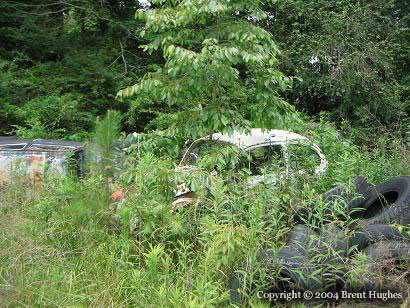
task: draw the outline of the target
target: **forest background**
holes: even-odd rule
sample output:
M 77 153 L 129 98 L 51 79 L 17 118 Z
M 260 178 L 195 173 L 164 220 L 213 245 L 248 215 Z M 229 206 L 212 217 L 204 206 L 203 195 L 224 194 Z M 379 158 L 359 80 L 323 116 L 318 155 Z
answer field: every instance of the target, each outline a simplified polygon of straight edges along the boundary
M 354 176 L 361 175 L 372 185 L 377 185 L 393 177 L 410 175 L 410 23 L 409 1 L 405 0 L 235 0 L 159 0 L 145 1 L 121 0 L 42 0 L 24 1 L 0 0 L 0 135 L 15 135 L 20 138 L 58 139 L 96 142 L 104 151 L 100 166 L 82 178 L 58 175 L 43 178 L 41 189 L 35 190 L 26 177 L 17 175 L 6 185 L 0 187 L 0 306 L 93 307 L 225 307 L 231 304 L 228 279 L 238 273 L 254 287 L 241 289 L 242 305 L 267 308 L 271 305 L 257 296 L 259 290 L 267 290 L 272 281 L 256 276 L 261 267 L 258 257 L 264 248 L 276 251 L 285 245 L 289 233 L 295 226 L 294 211 L 304 205 L 311 207 L 308 226 L 314 228 L 326 222 L 339 226 L 348 237 L 352 234 L 345 201 L 331 203 L 318 197 L 339 184 L 352 191 Z M 193 172 L 190 184 L 196 187 L 194 203 L 178 211 L 171 211 L 177 180 L 174 169 L 188 141 L 215 131 L 230 133 L 234 129 L 246 130 L 251 127 L 285 129 L 300 133 L 319 145 L 329 162 L 328 171 L 322 176 L 295 173 L 272 187 L 260 185 L 249 190 L 246 173 L 221 173 L 211 177 L 208 171 Z M 399 284 L 408 297 L 410 264 L 408 260 L 399 266 L 388 265 L 373 277 L 382 285 Z M 367 257 L 359 253 L 345 259 L 347 283 L 357 286 L 369 277 Z M 117 139 L 138 131 L 124 158 L 122 169 L 115 169 L 113 147 Z M 207 161 L 230 165 L 238 159 L 234 151 L 222 151 Z M 308 307 L 303 303 L 285 302 L 277 307 Z M 111 194 L 116 191 L 126 196 L 120 201 L 112 200 Z M 398 226 L 403 234 L 410 234 L 410 226 Z M 348 302 L 339 301 L 336 307 L 353 307 Z M 374 302 L 360 306 L 355 302 L 354 307 L 377 307 Z
M 74 140 L 83 140 L 90 136 L 97 116 L 102 116 L 110 108 L 122 113 L 122 128 L 126 133 L 164 129 L 179 121 L 176 116 L 191 106 L 156 98 L 141 102 L 141 95 L 122 100 L 115 99 L 117 92 L 136 83 L 149 73 L 165 65 L 169 59 L 163 49 L 157 46 L 149 50 L 139 47 L 149 43 L 153 34 L 160 35 L 161 29 L 148 35 L 140 35 L 146 25 L 143 19 L 135 17 L 137 11 L 146 9 L 150 6 L 145 2 L 127 0 L 121 1 L 54 0 L 50 1 L 3 1 L 0 5 L 0 135 L 14 134 L 23 138 L 48 138 Z M 270 104 L 274 105 L 273 99 L 279 97 L 297 110 L 315 118 L 322 117 L 340 127 L 343 122 L 362 130 L 361 136 L 364 142 L 371 140 L 375 127 L 389 128 L 410 142 L 409 94 L 410 88 L 409 65 L 410 54 L 409 33 L 409 5 L 407 1 L 319 1 L 283 0 L 257 2 L 265 15 L 251 20 L 245 12 L 233 17 L 237 22 L 247 18 L 255 26 L 267 31 L 275 45 L 275 62 L 272 66 L 277 73 L 289 77 L 292 84 L 278 85 Z M 152 1 L 150 8 L 165 8 L 174 5 L 173 1 Z M 239 72 L 239 82 L 246 81 L 247 75 L 241 71 L 241 64 L 233 60 Z M 220 99 L 227 101 L 238 98 L 235 93 L 228 92 Z M 195 50 L 198 46 L 183 40 L 179 45 Z M 191 31 L 200 39 L 201 25 Z M 248 102 L 237 107 L 247 109 L 252 102 Z M 181 129 L 179 137 L 186 138 L 186 131 Z M 267 126 L 282 126 L 276 120 Z M 246 110 L 243 117 L 249 121 Z M 208 21 L 215 17 L 209 14 Z M 233 116 L 240 116 L 241 110 Z

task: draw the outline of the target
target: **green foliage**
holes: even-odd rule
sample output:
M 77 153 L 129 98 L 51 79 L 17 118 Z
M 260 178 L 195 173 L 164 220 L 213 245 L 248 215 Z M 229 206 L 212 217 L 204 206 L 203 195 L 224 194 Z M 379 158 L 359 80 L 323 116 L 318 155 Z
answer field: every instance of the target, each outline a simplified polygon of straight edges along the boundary
M 409 174 L 408 153 L 393 145 L 387 146 L 385 136 L 381 136 L 376 149 L 363 149 L 342 138 L 335 138 L 333 129 L 324 120 L 316 125 L 308 124 L 288 129 L 302 130 L 323 149 L 329 161 L 329 171 L 323 176 L 297 176 L 282 180 L 272 188 L 261 184 L 249 189 L 246 174 L 239 174 L 234 182 L 230 181 L 230 174 L 221 172 L 211 177 L 208 172 L 202 172 L 203 178 L 197 178 L 197 193 L 192 204 L 173 211 L 171 203 L 177 182 L 173 169 L 176 163 L 173 152 L 159 152 L 154 143 L 167 144 L 168 139 L 157 138 L 152 141 L 144 134 L 139 141 L 140 155 L 125 170 L 119 183 L 126 184 L 125 179 L 134 178 L 127 185 L 124 200 L 106 205 L 106 194 L 101 177 L 91 176 L 81 179 L 55 177 L 44 180 L 42 190 L 33 195 L 31 187 L 20 178 L 4 187 L 0 196 L 0 236 L 0 268 L 2 297 L 11 305 L 68 306 L 100 305 L 105 306 L 190 306 L 195 307 L 226 306 L 230 304 L 226 284 L 229 277 L 235 272 L 241 272 L 252 287 L 253 293 L 244 285 L 243 305 L 264 307 L 270 304 L 257 298 L 257 290 L 266 290 L 267 284 L 272 283 L 265 275 L 255 275 L 261 269 L 257 259 L 260 249 L 271 249 L 275 252 L 283 246 L 294 223 L 291 217 L 293 210 L 336 185 L 343 184 L 352 187 L 351 176 L 364 175 L 373 185 L 396 175 Z M 344 202 L 325 203 L 320 199 L 312 210 L 308 223 L 315 225 L 319 222 L 330 221 L 344 229 L 347 225 L 337 215 L 345 213 Z M 344 263 L 348 270 L 348 280 L 358 285 L 367 274 L 363 257 L 359 255 L 351 261 Z M 209 152 L 215 158 L 236 162 L 228 155 L 238 155 L 228 147 L 218 158 L 213 150 Z M 353 135 L 361 133 L 345 126 L 349 129 L 340 133 Z M 315 253 L 312 261 L 321 262 L 323 256 Z M 333 208 L 333 215 L 325 215 L 325 209 Z M 398 279 L 402 273 L 389 279 Z
M 144 67 L 136 50 L 134 38 L 128 34 L 139 26 L 129 23 L 133 16 L 135 1 L 113 1 L 98 5 L 93 0 L 69 1 L 59 4 L 41 0 L 28 4 L 18 3 L 14 1 L 3 1 L 0 5 L 0 72 L 2 76 L 0 90 L 0 135 L 16 133 L 20 137 L 49 138 L 79 140 L 87 139 L 93 129 L 96 116 L 103 116 L 107 110 L 115 108 L 125 113 L 128 109 L 126 104 L 119 104 L 114 100 L 115 92 L 141 73 Z
M 93 129 L 95 117 L 104 115 L 107 109 L 116 109 L 124 113 L 124 128 L 127 132 L 160 129 L 180 138 L 201 136 L 216 131 L 235 128 L 287 126 L 286 117 L 292 109 L 280 96 L 300 110 L 305 110 L 314 115 L 327 111 L 338 126 L 345 119 L 362 128 L 372 128 L 382 125 L 393 128 L 408 140 L 409 54 L 409 16 L 406 2 L 373 0 L 336 2 L 288 0 L 277 1 L 157 1 L 148 8 L 134 0 L 102 2 L 70 0 L 61 3 L 39 0 L 29 4 L 7 1 L 0 3 L 0 65 L 0 134 L 16 134 L 21 137 L 32 137 L 85 140 Z M 134 96 L 121 103 L 114 100 L 115 92 L 139 79 L 138 84 L 117 93 Z M 285 76 L 297 76 L 294 82 Z M 371 138 L 371 132 L 362 137 Z
M 151 153 L 155 154 L 158 157 L 165 159 L 171 157 L 177 157 L 181 155 L 181 151 L 184 150 L 180 145 L 184 140 L 166 136 L 163 132 L 159 131 L 153 133 L 139 133 L 141 134 L 134 133 L 129 135 L 125 138 L 124 142 L 130 142 L 131 144 L 129 148 L 135 155 L 139 156 L 143 156 L 144 154 Z
M 261 10 L 258 1 L 242 1 L 238 2 L 218 1 L 183 1 L 176 4 L 169 2 L 161 4 L 161 8 L 137 11 L 136 18 L 145 21 L 145 26 L 140 35 L 149 42 L 141 47 L 150 54 L 161 49 L 165 61 L 164 65 L 157 67 L 155 71 L 148 73 L 135 85 L 117 92 L 117 98 L 136 97 L 131 100 L 132 111 L 138 113 L 145 109 L 166 106 L 163 112 L 159 114 L 161 121 L 165 121 L 169 135 L 184 135 L 194 138 L 217 131 L 231 132 L 235 129 L 239 130 L 248 129 L 252 126 L 265 127 L 279 126 L 283 125 L 285 117 L 291 114 L 292 108 L 279 97 L 279 91 L 285 91 L 291 84 L 291 78 L 286 77 L 278 70 L 276 57 L 279 53 L 270 33 L 255 25 L 251 20 L 258 21 L 266 19 L 266 13 Z
M 15 111 L 15 115 L 20 119 L 24 121 L 23 123 L 31 128 L 28 131 L 26 127 L 17 125 L 16 136 L 23 138 L 41 138 L 62 139 L 67 135 L 80 140 L 87 136 L 87 133 L 83 131 L 86 127 L 90 128 L 93 117 L 90 113 L 84 112 L 79 114 L 78 111 L 85 107 L 81 102 L 81 97 L 80 99 L 70 94 L 60 96 L 54 95 L 49 95 L 41 97 L 39 96 L 29 101 L 21 108 Z
M 120 135 L 121 123 L 121 114 L 115 111 L 108 110 L 106 116 L 101 120 L 97 119 L 96 130 L 94 136 L 94 141 L 92 146 L 95 147 L 94 152 L 92 154 L 93 149 L 92 148 L 90 154 L 96 156 L 97 164 L 100 174 L 103 174 L 107 182 L 109 177 L 113 177 L 114 173 L 114 167 L 115 143 L 118 139 Z
M 258 290 L 264 290 L 271 281 L 262 273 L 257 258 L 261 249 L 279 250 L 293 226 L 292 212 L 334 186 L 343 184 L 351 191 L 353 176 L 362 175 L 374 185 L 394 176 L 410 174 L 408 96 L 410 92 L 408 11 L 406 1 L 301 1 L 153 0 L 149 9 L 139 10 L 139 1 L 37 0 L 27 4 L 14 1 L 0 1 L 0 134 L 15 134 L 23 138 L 88 139 L 97 117 L 112 111 L 97 125 L 95 139 L 101 169 L 81 179 L 54 177 L 44 178 L 42 191 L 34 192 L 30 184 L 17 174 L 13 182 L 0 187 L 0 302 L 13 306 L 86 306 L 209 307 L 230 305 L 226 282 L 233 273 L 241 273 L 254 289 L 243 286 L 245 306 L 268 307 L 256 295 Z M 251 127 L 283 128 L 300 133 L 319 145 L 330 163 L 326 175 L 293 172 L 287 177 L 280 177 L 274 187 L 262 183 L 249 187 L 249 174 L 240 168 L 245 155 L 235 147 L 212 147 L 196 161 L 198 169 L 187 174 L 173 172 L 187 140 L 218 131 L 246 130 Z M 350 224 L 343 199 L 330 203 L 318 199 L 306 222 L 312 226 L 330 221 L 344 228 Z M 195 193 L 192 205 L 178 208 L 172 207 L 173 195 L 182 181 Z M 365 259 L 360 255 L 346 264 L 351 282 L 358 283 L 366 273 Z M 299 108 L 321 116 L 318 124 L 303 114 L 296 120 L 294 109 L 281 96 Z M 118 186 L 124 189 L 123 201 L 110 201 L 108 195 Z M 152 132 L 127 135 L 119 133 L 121 124 L 126 131 L 157 130 Z M 262 168 L 262 174 L 282 171 L 269 165 Z M 315 162 L 308 156 L 301 169 L 309 169 Z M 342 130 L 338 133 L 326 119 L 333 119 Z M 139 80 L 138 84 L 125 88 L 134 80 Z M 323 256 L 315 254 L 316 261 L 321 262 Z
M 333 119 L 340 123 L 342 118 L 347 118 L 364 127 L 379 125 L 378 121 L 390 125 L 408 116 L 408 96 L 403 88 L 408 74 L 408 54 L 409 38 L 404 34 L 408 28 L 408 9 L 404 8 L 404 2 L 379 0 L 365 1 L 321 1 L 283 0 L 272 11 L 275 20 L 267 25 L 284 51 L 280 67 L 284 73 L 300 77 L 287 97 L 291 101 L 299 108 L 314 114 L 327 110 L 331 112 Z

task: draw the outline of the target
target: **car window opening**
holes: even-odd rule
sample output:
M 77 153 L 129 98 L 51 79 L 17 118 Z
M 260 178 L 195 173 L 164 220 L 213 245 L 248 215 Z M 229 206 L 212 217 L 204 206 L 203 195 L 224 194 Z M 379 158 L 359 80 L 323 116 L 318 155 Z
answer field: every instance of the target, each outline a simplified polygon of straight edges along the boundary
M 269 145 L 255 148 L 249 151 L 248 152 L 250 156 L 249 169 L 252 175 L 261 175 L 265 172 L 283 170 L 285 166 L 284 162 L 283 149 L 281 145 Z

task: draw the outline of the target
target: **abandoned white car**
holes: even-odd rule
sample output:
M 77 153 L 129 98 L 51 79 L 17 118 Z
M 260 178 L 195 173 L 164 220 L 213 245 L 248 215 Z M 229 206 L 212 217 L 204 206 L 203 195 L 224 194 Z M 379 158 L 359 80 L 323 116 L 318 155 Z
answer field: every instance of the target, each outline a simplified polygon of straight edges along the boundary
M 270 130 L 252 129 L 250 134 L 235 132 L 231 135 L 217 133 L 198 139 L 191 144 L 183 156 L 175 171 L 177 173 L 192 172 L 203 168 L 198 162 L 213 151 L 222 151 L 222 148 L 227 145 L 237 149 L 238 156 L 244 156 L 237 159 L 239 168 L 244 169 L 249 176 L 247 179 L 248 186 L 252 187 L 259 184 L 274 185 L 279 177 L 287 177 L 292 174 L 296 173 L 305 175 L 312 174 L 320 175 L 326 171 L 328 163 L 319 146 L 313 143 L 305 137 L 292 132 L 280 130 Z M 191 203 L 194 193 L 189 189 L 185 183 L 179 183 L 178 188 L 173 204 L 174 207 Z M 221 171 L 216 168 L 211 171 L 211 175 L 215 175 Z

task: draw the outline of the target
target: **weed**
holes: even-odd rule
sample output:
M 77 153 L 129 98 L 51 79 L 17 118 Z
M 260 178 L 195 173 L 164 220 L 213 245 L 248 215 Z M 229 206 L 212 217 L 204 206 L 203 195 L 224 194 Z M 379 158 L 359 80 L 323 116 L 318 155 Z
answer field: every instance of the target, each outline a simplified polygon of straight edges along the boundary
M 42 189 L 36 193 L 21 176 L 3 187 L 0 196 L 1 219 L 0 224 L 0 299 L 5 306 L 27 306 L 159 307 L 222 307 L 230 304 L 227 282 L 232 275 L 240 275 L 244 282 L 240 287 L 243 302 L 253 307 L 268 307 L 269 303 L 257 297 L 258 291 L 265 290 L 274 283 L 276 278 L 263 273 L 258 259 L 261 250 L 270 249 L 274 254 L 285 245 L 289 231 L 294 228 L 293 211 L 304 204 L 311 204 L 306 224 L 314 228 L 329 221 L 347 231 L 350 222 L 345 199 L 329 202 L 319 199 L 313 202 L 317 196 L 337 185 L 344 184 L 349 192 L 353 190 L 352 176 L 363 175 L 374 185 L 395 175 L 407 175 L 408 166 L 403 163 L 403 149 L 390 144 L 387 150 L 382 144 L 374 149 L 364 150 L 344 140 L 331 139 L 319 129 L 310 136 L 323 148 L 330 163 L 328 173 L 323 176 L 294 174 L 286 178 L 280 178 L 274 187 L 262 184 L 249 188 L 246 173 L 227 174 L 219 172 L 213 176 L 204 171 L 195 172 L 188 181 L 196 193 L 192 204 L 172 211 L 173 194 L 180 179 L 173 171 L 177 158 L 156 154 L 140 143 L 141 150 L 117 178 L 117 185 L 127 185 L 125 197 L 120 203 L 108 204 L 110 192 L 106 185 L 106 172 L 97 172 L 82 179 L 50 177 L 44 180 Z M 356 286 L 367 275 L 364 256 L 358 255 L 350 261 L 331 251 L 332 258 L 342 259 L 342 265 L 349 269 L 349 281 Z M 374 278 L 385 277 L 407 287 L 409 282 L 401 270 L 387 273 L 380 272 Z M 325 271 L 338 270 L 326 268 L 325 255 L 311 248 L 312 262 L 322 264 Z M 293 306 L 304 307 L 303 303 L 294 302 Z M 224 152 L 223 161 L 227 162 L 228 152 Z

